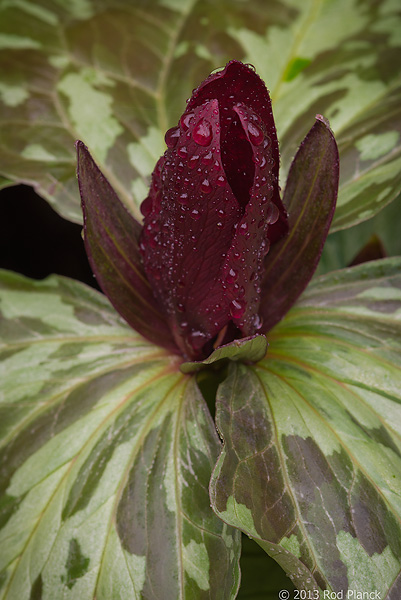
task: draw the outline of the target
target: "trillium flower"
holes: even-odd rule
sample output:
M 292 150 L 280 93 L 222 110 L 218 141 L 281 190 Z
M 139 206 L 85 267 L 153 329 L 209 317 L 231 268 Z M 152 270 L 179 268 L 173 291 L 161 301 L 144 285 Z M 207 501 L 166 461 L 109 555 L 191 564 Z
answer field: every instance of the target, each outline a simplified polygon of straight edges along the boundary
M 338 154 L 335 141 L 327 121 L 318 114 L 315 124 L 302 143 L 291 166 L 282 203 L 279 188 L 279 148 L 269 95 L 265 85 L 252 67 L 232 60 L 224 69 L 209 76 L 193 93 L 177 126 L 167 131 L 165 138 L 167 150 L 157 163 L 153 172 L 149 194 L 140 207 L 145 220 L 141 226 L 126 209 L 107 180 L 97 167 L 84 144 L 78 141 L 78 176 L 84 216 L 85 243 L 90 263 L 101 287 L 117 310 L 129 324 L 146 338 L 190 360 L 203 360 L 216 348 L 237 340 L 267 333 L 285 314 L 306 286 L 316 268 L 334 211 L 338 185 Z

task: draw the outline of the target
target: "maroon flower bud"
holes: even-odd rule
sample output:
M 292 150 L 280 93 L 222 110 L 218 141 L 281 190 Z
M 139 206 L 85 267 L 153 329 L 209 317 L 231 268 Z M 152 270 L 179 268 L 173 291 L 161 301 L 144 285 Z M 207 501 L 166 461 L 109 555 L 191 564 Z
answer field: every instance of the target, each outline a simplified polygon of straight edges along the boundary
M 141 206 L 145 219 L 140 241 L 140 245 L 145 271 L 159 303 L 163 307 L 176 343 L 185 355 L 192 358 L 208 355 L 215 343 L 226 343 L 237 337 L 249 336 L 261 329 L 262 323 L 258 313 L 265 260 L 271 244 L 287 232 L 287 217 L 279 196 L 278 179 L 278 144 L 268 92 L 263 82 L 250 67 L 233 60 L 221 71 L 210 76 L 195 90 L 177 127 L 170 129 L 166 134 L 167 151 L 159 161 L 154 172 L 149 195 Z
M 254 69 L 237 61 L 231 61 L 224 69 L 208 77 L 194 92 L 178 125 L 166 133 L 167 150 L 157 163 L 152 178 L 149 194 L 140 207 L 144 216 L 143 227 L 129 214 L 106 179 L 95 164 L 83 142 L 78 142 L 78 175 L 84 215 L 85 244 L 90 262 L 100 285 L 115 307 L 133 328 L 152 341 L 182 355 L 187 359 L 203 359 L 216 347 L 234 340 L 266 332 L 280 320 L 306 286 L 316 268 L 334 211 L 338 184 L 338 154 L 336 144 L 327 122 L 319 114 L 315 124 L 302 143 L 289 172 L 284 199 L 290 213 L 289 219 L 280 199 L 278 181 L 279 157 L 277 138 L 268 91 Z

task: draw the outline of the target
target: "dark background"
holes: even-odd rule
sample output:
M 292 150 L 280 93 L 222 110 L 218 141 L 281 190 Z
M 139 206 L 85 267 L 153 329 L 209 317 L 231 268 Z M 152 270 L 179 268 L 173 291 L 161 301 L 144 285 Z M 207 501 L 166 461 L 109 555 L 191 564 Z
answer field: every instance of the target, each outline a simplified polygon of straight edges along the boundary
M 67 276 L 84 282 L 99 289 L 89 266 L 84 247 L 82 236 L 82 226 L 69 222 L 58 215 L 45 200 L 38 196 L 31 187 L 20 185 L 0 190 L 0 268 L 11 270 L 36 279 L 42 279 L 53 273 Z

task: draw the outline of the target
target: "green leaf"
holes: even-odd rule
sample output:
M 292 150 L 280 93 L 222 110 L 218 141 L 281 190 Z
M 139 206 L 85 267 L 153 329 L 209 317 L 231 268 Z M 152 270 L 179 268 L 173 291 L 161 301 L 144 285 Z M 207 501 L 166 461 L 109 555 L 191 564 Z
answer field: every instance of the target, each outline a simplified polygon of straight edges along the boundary
M 370 262 L 316 279 L 282 322 L 269 335 L 269 350 L 265 359 L 256 366 L 231 365 L 230 377 L 219 388 L 216 422 L 225 443 L 211 481 L 211 497 L 216 513 L 228 523 L 241 529 L 253 538 L 289 573 L 297 587 L 308 590 L 321 588 L 336 592 L 348 590 L 371 593 L 377 590 L 381 598 L 396 599 L 400 592 L 401 538 L 401 258 Z
M 268 344 L 265 335 L 255 335 L 245 338 L 239 339 L 219 347 L 214 350 L 208 358 L 202 361 L 197 361 L 182 363 L 179 369 L 184 373 L 188 373 L 197 372 L 203 370 L 209 366 L 218 363 L 221 365 L 221 361 L 228 361 L 257 362 L 263 358 L 266 354 Z
M 220 446 L 214 425 L 194 378 L 180 374 L 177 359 L 139 337 L 123 323 L 103 296 L 76 282 L 54 276 L 38 283 L 3 271 L 1 278 L 1 356 L 4 367 L 1 381 L 0 428 L 2 452 L 0 462 L 0 546 L 0 599 L 69 598 L 108 600 L 120 598 L 234 598 L 238 585 L 239 533 L 220 521 L 211 510 L 207 486 Z
M 398 198 L 373 218 L 358 225 L 350 229 L 339 231 L 329 235 L 324 246 L 322 256 L 317 271 L 318 274 L 322 274 L 332 270 L 343 268 L 349 265 L 362 248 L 367 244 L 369 240 L 373 235 L 378 236 L 383 245 L 388 256 L 392 256 L 401 255 L 401 237 L 399 234 L 399 216 L 401 213 L 401 194 Z
M 31 183 L 65 218 L 81 221 L 75 176 L 74 141 L 82 138 L 123 202 L 138 217 L 138 205 L 145 198 L 151 170 L 164 149 L 163 133 L 178 120 L 192 89 L 212 70 L 235 58 L 253 63 L 271 91 L 282 156 L 282 187 L 292 158 L 318 112 L 329 119 L 339 143 L 342 171 L 338 208 L 333 227 L 342 228 L 371 217 L 394 198 L 401 188 L 400 127 L 400 18 L 396 1 L 384 0 L 379 3 L 354 0 L 293 0 L 262 3 L 258 0 L 209 3 L 192 0 L 151 0 L 144 2 L 77 0 L 66 4 L 55 0 L 35 2 L 4 0 L 0 15 L 0 46 L 2 74 L 0 84 L 0 160 L 3 176 L 15 182 Z

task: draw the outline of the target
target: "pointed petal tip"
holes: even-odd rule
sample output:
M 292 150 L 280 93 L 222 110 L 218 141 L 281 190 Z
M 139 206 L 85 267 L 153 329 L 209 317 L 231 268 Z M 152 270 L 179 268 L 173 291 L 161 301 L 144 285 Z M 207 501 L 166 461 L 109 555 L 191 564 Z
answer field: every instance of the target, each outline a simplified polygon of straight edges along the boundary
M 316 114 L 315 119 L 318 121 L 322 122 L 327 128 L 331 130 L 330 124 L 329 120 L 322 115 L 320 114 Z
M 80 140 L 76 140 L 74 144 L 77 152 L 78 158 L 79 158 L 81 152 L 89 153 L 89 151 L 86 145 Z

